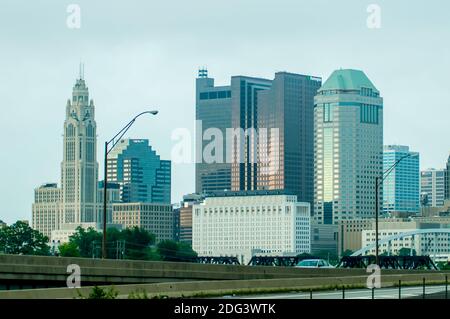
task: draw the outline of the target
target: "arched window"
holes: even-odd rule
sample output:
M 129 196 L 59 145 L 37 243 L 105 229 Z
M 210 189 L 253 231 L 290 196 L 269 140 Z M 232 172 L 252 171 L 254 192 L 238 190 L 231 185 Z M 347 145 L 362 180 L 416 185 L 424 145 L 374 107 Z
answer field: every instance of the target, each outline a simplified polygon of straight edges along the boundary
M 74 137 L 75 135 L 75 129 L 73 125 L 71 124 L 69 124 L 66 129 L 66 136 L 69 137 Z
M 94 137 L 94 129 L 93 127 L 90 123 L 87 125 L 86 132 L 87 137 Z

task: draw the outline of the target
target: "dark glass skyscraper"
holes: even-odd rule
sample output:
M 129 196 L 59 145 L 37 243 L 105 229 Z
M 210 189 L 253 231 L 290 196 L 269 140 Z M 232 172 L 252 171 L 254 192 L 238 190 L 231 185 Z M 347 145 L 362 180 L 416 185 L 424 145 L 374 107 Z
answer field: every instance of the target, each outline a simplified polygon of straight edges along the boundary
M 232 76 L 231 85 L 215 87 L 213 79 L 207 77 L 206 70 L 201 70 L 197 83 L 197 101 L 196 105 L 197 123 L 196 135 L 197 147 L 202 146 L 197 152 L 197 158 L 202 155 L 201 151 L 212 141 L 208 139 L 202 141 L 203 134 L 209 129 L 219 129 L 223 136 L 223 158 L 226 163 L 214 163 L 196 162 L 196 192 L 219 192 L 224 190 L 241 191 L 268 190 L 287 190 L 297 195 L 300 201 L 313 203 L 314 159 L 314 97 L 321 85 L 321 78 L 284 72 L 276 73 L 274 80 L 243 76 Z
M 282 189 L 295 193 L 300 202 L 309 202 L 312 206 L 314 197 L 314 97 L 321 85 L 321 78 L 284 72 L 278 72 L 275 76 L 270 89 L 258 92 L 258 105 L 259 153 L 257 187 L 260 190 L 266 189 L 271 190 Z M 261 135 L 262 129 L 267 129 L 268 136 L 266 141 Z
M 271 87 L 272 81 L 267 79 L 239 76 L 233 76 L 231 80 L 232 100 L 231 108 L 232 110 L 232 129 L 242 129 L 243 131 L 239 137 L 239 142 L 236 137 L 231 150 L 232 158 L 232 178 L 231 182 L 233 191 L 244 191 L 257 190 L 258 162 L 258 148 L 256 136 L 258 132 L 258 93 Z M 255 130 L 255 134 L 252 135 L 252 130 Z
M 128 203 L 134 202 L 149 203 L 171 203 L 171 161 L 162 160 L 151 147 L 148 140 L 144 139 L 124 139 L 119 142 L 110 154 L 108 158 L 108 180 L 112 183 L 118 183 L 122 186 L 120 190 L 121 196 L 121 201 Z
M 216 162 L 210 163 L 205 161 L 203 157 L 203 151 L 207 145 L 211 142 L 207 137 L 204 141 L 204 133 L 209 129 L 218 130 L 224 138 L 226 135 L 226 129 L 231 127 L 231 86 L 214 86 L 214 79 L 208 77 L 206 70 L 200 70 L 198 78 L 196 80 L 196 193 L 205 193 L 222 191 L 231 189 L 231 164 L 226 162 L 225 155 L 225 143 L 224 145 L 222 162 Z

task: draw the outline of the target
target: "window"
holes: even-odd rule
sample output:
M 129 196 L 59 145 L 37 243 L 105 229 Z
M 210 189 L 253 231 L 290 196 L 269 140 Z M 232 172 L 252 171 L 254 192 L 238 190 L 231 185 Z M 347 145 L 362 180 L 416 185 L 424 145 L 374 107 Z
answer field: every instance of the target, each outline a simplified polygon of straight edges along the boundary
M 378 107 L 379 106 L 375 105 L 362 104 L 360 108 L 360 119 L 361 123 L 376 124 L 378 124 L 379 121 L 378 116 Z
M 333 120 L 332 108 L 330 104 L 328 103 L 327 103 L 323 105 L 323 121 L 326 122 L 332 122 Z

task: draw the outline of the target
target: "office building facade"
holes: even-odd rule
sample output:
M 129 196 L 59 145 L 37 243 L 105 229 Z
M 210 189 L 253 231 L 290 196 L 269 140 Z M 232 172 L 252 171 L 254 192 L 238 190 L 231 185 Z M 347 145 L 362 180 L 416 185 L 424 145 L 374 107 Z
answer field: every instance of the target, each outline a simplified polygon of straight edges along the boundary
M 282 72 L 277 72 L 269 89 L 258 91 L 257 96 L 258 107 L 257 112 L 258 134 L 257 190 L 284 190 L 294 193 L 300 202 L 307 202 L 313 205 L 314 193 L 314 97 L 322 83 L 320 78 L 311 76 Z M 261 134 L 265 131 L 266 137 Z
M 301 253 L 309 253 L 311 249 L 310 234 L 311 230 L 310 219 L 310 203 L 299 203 L 295 195 L 285 195 L 280 192 L 256 192 L 229 192 L 218 194 L 212 197 L 206 197 L 202 203 L 193 205 L 193 249 L 201 256 L 236 256 L 242 264 L 246 264 L 255 255 L 272 255 L 279 256 L 284 255 L 295 256 Z
M 440 170 L 433 169 L 429 169 L 421 172 L 421 189 L 422 205 L 429 207 L 440 207 L 444 206 L 445 190 L 445 175 L 446 171 L 442 169 Z
M 383 101 L 379 92 L 366 75 L 362 71 L 354 70 L 336 70 L 319 90 L 315 98 L 314 121 L 315 180 L 314 185 L 314 220 L 320 224 L 336 224 L 341 220 L 360 218 L 370 218 L 375 216 L 375 178 L 382 175 L 383 161 Z
M 141 202 L 152 203 L 171 203 L 171 161 L 161 160 L 159 155 L 151 147 L 148 140 L 144 139 L 122 139 L 115 147 L 108 156 L 108 181 L 115 183 L 120 184 L 121 201 L 127 203 Z
M 32 205 L 32 228 L 40 232 L 50 239 L 52 231 L 59 229 L 63 217 L 61 207 L 61 190 L 56 183 L 47 183 L 35 189 L 34 194 L 34 202 Z
M 107 223 L 112 223 L 112 205 L 115 203 L 121 203 L 120 192 L 120 184 L 116 183 L 112 183 L 108 182 L 107 189 Z M 97 196 L 98 202 L 98 210 L 97 217 L 96 221 L 99 223 L 103 223 L 104 195 L 104 181 L 99 181 L 98 184 Z
M 235 133 L 229 136 L 230 141 L 231 165 L 231 189 L 234 191 L 254 191 L 258 189 L 258 135 L 259 131 L 258 122 L 258 93 L 271 87 L 272 81 L 267 79 L 241 76 L 233 76 L 231 79 L 232 100 L 231 104 L 232 116 L 232 127 Z
M 113 224 L 121 225 L 123 229 L 135 227 L 141 228 L 155 235 L 157 243 L 164 240 L 174 240 L 175 235 L 174 232 L 174 216 L 172 204 L 154 203 L 117 203 L 113 205 L 113 211 L 112 216 Z
M 446 164 L 445 177 L 445 200 L 450 200 L 450 154 L 449 156 Z
M 203 196 L 198 194 L 189 194 L 184 196 L 179 209 L 179 219 L 180 223 L 179 230 L 179 241 L 192 245 L 192 231 L 193 209 L 193 205 L 198 204 L 203 200 Z
M 204 157 L 204 152 L 208 152 L 208 146 L 213 140 L 218 138 L 217 133 L 225 138 L 227 129 L 231 128 L 231 86 L 214 86 L 214 78 L 209 78 L 206 70 L 200 70 L 198 78 L 196 80 L 196 139 L 195 143 L 196 147 L 196 165 L 195 167 L 196 193 L 207 193 L 227 190 L 231 190 L 231 163 L 226 158 L 227 147 L 224 140 L 221 151 L 223 157 L 215 162 Z
M 399 162 L 383 182 L 383 213 L 388 215 L 397 212 L 404 212 L 417 214 L 420 210 L 420 180 L 419 153 L 410 151 L 408 146 L 392 145 L 384 146 L 383 159 L 383 171 L 385 172 Z

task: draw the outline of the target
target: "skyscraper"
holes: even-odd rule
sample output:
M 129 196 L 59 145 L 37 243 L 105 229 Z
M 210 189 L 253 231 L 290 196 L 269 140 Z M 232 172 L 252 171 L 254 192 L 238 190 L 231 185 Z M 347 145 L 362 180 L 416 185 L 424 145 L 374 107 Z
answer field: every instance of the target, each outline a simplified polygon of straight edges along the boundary
M 233 76 L 231 80 L 231 107 L 232 113 L 231 128 L 241 130 L 239 137 L 232 135 L 235 142 L 231 144 L 231 188 L 234 191 L 246 191 L 257 190 L 258 162 L 258 143 L 257 139 L 258 129 L 258 92 L 269 89 L 272 85 L 272 81 L 267 79 L 242 76 Z
M 137 202 L 146 203 L 171 203 L 171 161 L 161 160 L 159 155 L 151 147 L 148 140 L 144 139 L 122 139 L 115 147 L 108 156 L 108 180 L 112 183 L 117 183 L 121 185 L 121 201 L 127 203 Z
M 96 133 L 95 110 L 93 100 L 89 100 L 89 91 L 81 73 L 73 88 L 72 99 L 67 101 L 66 110 L 66 116 L 64 124 L 63 159 L 61 166 L 62 208 L 63 212 L 63 223 L 85 223 L 94 222 L 96 217 L 96 199 L 98 176 L 98 164 L 96 158 L 96 141 L 97 137 Z
M 196 81 L 196 170 L 195 177 L 196 181 L 196 193 L 205 193 L 229 190 L 231 189 L 231 164 L 225 160 L 226 153 L 224 144 L 222 149 L 223 155 L 221 161 L 211 162 L 203 158 L 203 151 L 214 137 L 208 135 L 208 132 L 215 133 L 219 133 L 225 138 L 227 128 L 231 128 L 231 86 L 214 86 L 214 79 L 208 77 L 207 70 L 203 69 L 199 71 L 199 75 Z
M 313 205 L 314 193 L 314 97 L 321 85 L 321 78 L 284 72 L 275 73 L 271 88 L 257 92 L 258 111 L 258 143 L 257 190 L 286 190 L 296 194 L 299 202 L 307 202 Z M 262 137 L 262 131 L 266 129 L 267 138 Z
M 422 205 L 425 206 L 436 207 L 440 207 L 444 205 L 445 185 L 445 170 L 443 169 L 438 170 L 434 169 L 429 169 L 421 172 L 421 196 L 425 199 Z
M 341 70 L 334 71 L 319 90 L 315 98 L 314 119 L 315 178 L 314 189 L 314 220 L 320 224 L 335 224 L 341 220 L 373 217 L 375 213 L 375 177 L 382 175 L 383 137 L 383 100 L 380 93 L 364 73 L 357 70 Z
M 415 213 L 419 213 L 420 207 L 420 180 L 419 153 L 410 151 L 408 146 L 389 145 L 384 147 L 383 158 L 383 171 L 386 171 L 394 165 L 400 159 L 404 158 L 385 179 L 383 183 L 383 212 L 387 214 L 396 212 Z M 409 155 L 409 157 L 404 157 Z
M 446 166 L 445 177 L 445 200 L 450 200 L 450 155 L 449 155 Z

